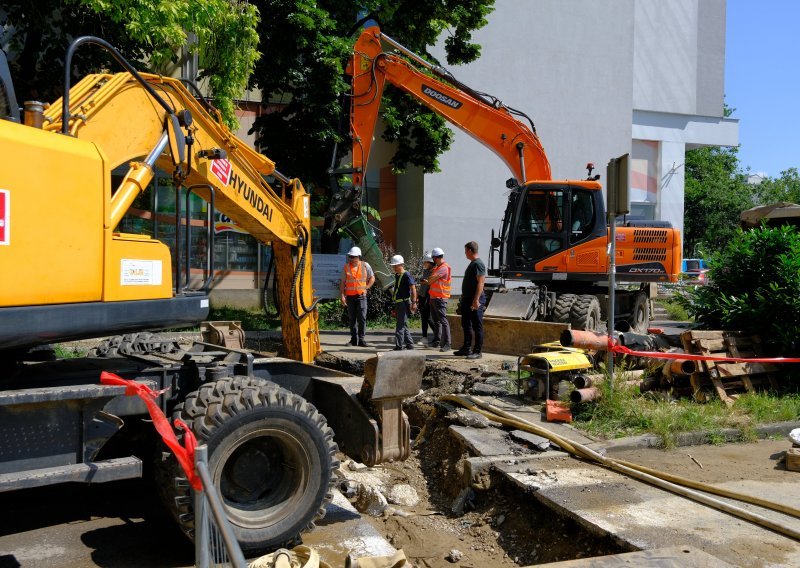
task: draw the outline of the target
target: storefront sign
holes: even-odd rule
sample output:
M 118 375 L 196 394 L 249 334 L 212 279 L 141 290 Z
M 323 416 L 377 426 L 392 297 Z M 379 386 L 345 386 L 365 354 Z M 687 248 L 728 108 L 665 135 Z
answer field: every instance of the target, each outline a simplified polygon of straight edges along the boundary
M 235 232 L 245 234 L 249 234 L 243 228 L 228 217 L 218 212 L 214 227 L 215 234 L 219 234 L 225 232 Z

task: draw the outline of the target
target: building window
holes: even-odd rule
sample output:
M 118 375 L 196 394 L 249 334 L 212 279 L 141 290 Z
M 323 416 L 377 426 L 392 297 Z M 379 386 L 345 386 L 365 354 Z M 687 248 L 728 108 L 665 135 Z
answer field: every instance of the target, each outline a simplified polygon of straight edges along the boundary
M 658 200 L 658 169 L 659 143 L 655 141 L 639 140 L 633 140 L 631 156 L 630 203 L 630 213 L 629 218 L 634 219 L 651 220 L 655 219 L 656 207 Z

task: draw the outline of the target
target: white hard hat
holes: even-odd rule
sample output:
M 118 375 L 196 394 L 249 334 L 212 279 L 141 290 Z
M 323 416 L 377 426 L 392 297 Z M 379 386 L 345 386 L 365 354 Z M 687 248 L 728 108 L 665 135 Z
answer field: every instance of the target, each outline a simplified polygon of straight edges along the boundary
M 423 262 L 433 262 L 433 258 L 432 258 L 431 254 L 425 254 L 423 257 Z
M 360 247 L 354 246 L 348 251 L 347 256 L 356 257 L 360 257 L 362 254 Z
M 431 256 L 434 257 L 440 257 L 444 256 L 444 251 L 440 248 L 436 247 L 438 248 L 434 248 L 431 252 Z
M 390 265 L 392 266 L 399 265 L 403 265 L 404 263 L 404 258 L 400 255 L 393 255 L 390 261 Z

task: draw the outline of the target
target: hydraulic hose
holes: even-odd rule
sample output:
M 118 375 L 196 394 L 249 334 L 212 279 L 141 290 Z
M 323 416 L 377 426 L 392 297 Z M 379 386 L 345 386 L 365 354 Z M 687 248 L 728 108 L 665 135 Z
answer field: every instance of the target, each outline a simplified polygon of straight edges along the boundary
M 594 461 L 613 470 L 647 483 L 748 521 L 796 540 L 800 541 L 800 531 L 757 514 L 708 496 L 683 486 L 682 481 L 691 482 L 688 486 L 725 497 L 759 505 L 795 517 L 799 517 L 797 509 L 749 496 L 741 500 L 742 494 L 715 487 L 712 492 L 708 485 L 610 458 L 601 454 L 582 444 L 565 438 L 537 425 L 487 403 L 480 398 L 468 395 L 445 395 L 441 400 L 453 402 L 496 421 L 545 437 L 575 456 Z

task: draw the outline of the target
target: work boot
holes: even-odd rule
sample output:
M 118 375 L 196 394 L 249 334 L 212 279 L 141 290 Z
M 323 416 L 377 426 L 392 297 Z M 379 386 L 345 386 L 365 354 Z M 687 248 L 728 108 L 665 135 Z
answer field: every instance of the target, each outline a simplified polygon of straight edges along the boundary
M 353 338 L 345 345 L 350 346 L 358 346 L 358 340 L 354 338 Z
M 445 344 L 440 348 L 440 352 L 445 352 L 451 350 L 451 345 L 449 344 Z
M 435 339 L 429 343 L 429 347 L 439 347 L 440 341 L 437 339 Z
M 469 347 L 463 347 L 458 350 L 453 352 L 454 355 L 459 356 L 468 356 L 471 352 Z
M 358 343 L 358 346 L 361 347 L 371 347 L 371 345 L 364 340 L 360 340 Z
M 392 349 L 395 351 L 402 351 L 403 349 L 403 347 L 397 347 L 397 346 Z
M 466 356 L 466 359 L 474 360 L 475 359 L 480 359 L 483 357 L 482 356 L 481 352 L 475 352 Z
M 413 344 L 409 344 L 405 346 L 406 351 L 407 350 L 414 350 L 415 348 Z

